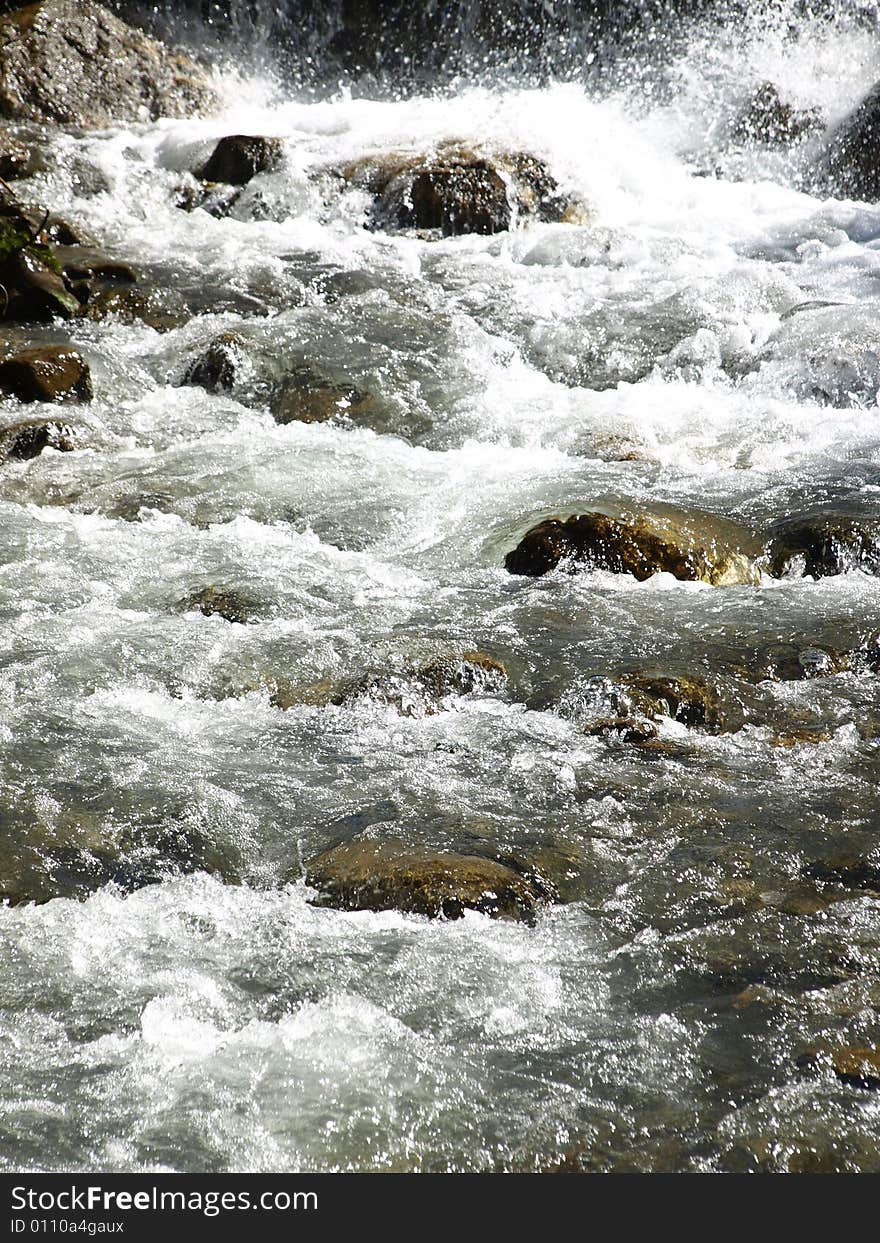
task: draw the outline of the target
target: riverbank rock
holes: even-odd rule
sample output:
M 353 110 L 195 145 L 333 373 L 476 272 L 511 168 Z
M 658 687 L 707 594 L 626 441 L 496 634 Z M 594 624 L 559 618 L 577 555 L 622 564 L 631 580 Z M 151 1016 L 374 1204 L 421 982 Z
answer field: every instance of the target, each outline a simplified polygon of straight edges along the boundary
M 795 575 L 817 578 L 837 575 L 857 569 L 876 575 L 880 574 L 880 517 L 835 510 L 783 519 L 772 526 L 768 532 L 769 572 L 776 577 Z
M 45 346 L 24 350 L 0 359 L 0 391 L 26 402 L 90 402 L 93 396 L 89 366 L 76 350 L 65 347 Z
M 457 919 L 469 908 L 499 919 L 532 921 L 542 896 L 525 876 L 509 867 L 486 858 L 436 851 L 395 840 L 347 842 L 315 857 L 307 866 L 306 883 L 319 891 L 319 904 L 345 910 L 395 910 L 437 918 Z
M 47 447 L 63 452 L 68 452 L 74 449 L 74 437 L 71 428 L 60 422 L 41 420 L 29 420 L 14 424 L 0 431 L 0 461 L 11 460 L 28 460 L 36 457 Z
M 0 18 L 0 116 L 91 129 L 124 123 L 154 120 L 163 116 L 184 116 L 213 109 L 218 103 L 204 73 L 188 55 L 173 51 L 120 20 L 100 4 L 87 0 L 47 0 L 25 6 Z
M 341 170 L 342 178 L 369 191 L 374 197 L 373 223 L 380 228 L 419 230 L 434 235 L 492 234 L 509 229 L 520 218 L 529 216 L 543 221 L 580 221 L 578 206 L 564 196 L 544 163 L 533 155 L 521 152 L 490 154 L 448 144 L 425 156 L 391 155 L 367 158 Z
M 223 137 L 217 144 L 208 160 L 196 176 L 209 183 L 224 183 L 242 187 L 258 174 L 270 170 L 278 165 L 283 153 L 283 144 L 281 139 L 242 135 Z
M 783 146 L 800 141 L 823 128 L 823 120 L 817 109 L 799 109 L 783 99 L 777 87 L 769 81 L 758 86 L 743 104 L 731 127 L 732 136 L 738 141 L 756 141 L 768 145 Z
M 818 161 L 817 175 L 820 182 L 840 195 L 873 202 L 880 201 L 880 83 L 878 83 L 858 105 L 829 136 Z
M 512 574 L 538 577 L 549 572 L 562 563 L 632 575 L 641 582 L 657 573 L 666 572 L 683 581 L 702 581 L 715 586 L 757 583 L 759 574 L 756 563 L 757 543 L 746 530 L 709 514 L 668 510 L 637 513 L 620 509 L 615 513 L 599 510 L 574 515 L 568 519 L 548 518 L 531 528 L 505 559 L 505 568 Z

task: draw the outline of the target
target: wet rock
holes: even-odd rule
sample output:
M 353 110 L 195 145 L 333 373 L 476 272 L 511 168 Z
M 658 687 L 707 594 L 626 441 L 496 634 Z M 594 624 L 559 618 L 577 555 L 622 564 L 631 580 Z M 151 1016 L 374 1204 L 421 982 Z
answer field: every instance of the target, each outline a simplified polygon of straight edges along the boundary
M 381 841 L 355 841 L 338 846 L 310 860 L 305 882 L 320 892 L 319 904 L 346 910 L 392 910 L 456 920 L 469 908 L 499 919 L 532 921 L 542 896 L 528 878 L 511 868 L 489 859 L 433 850 L 390 839 Z
M 867 892 L 880 897 L 880 865 L 858 856 L 840 856 L 811 862 L 803 867 L 803 874 L 810 879 L 832 888 L 849 892 Z
M 637 514 L 621 510 L 614 513 L 596 511 L 578 514 L 568 519 L 548 518 L 531 529 L 505 558 L 505 568 L 512 574 L 535 576 L 546 574 L 562 563 L 620 573 L 629 573 L 641 582 L 659 572 L 671 573 L 680 580 L 703 581 L 715 586 L 755 583 L 759 577 L 755 560 L 756 544 L 747 532 L 730 523 L 707 514 L 675 512 L 644 512 Z
M 834 675 L 849 667 L 851 662 L 843 655 L 832 648 L 788 643 L 778 643 L 764 648 L 758 655 L 755 672 L 759 680 L 786 682 Z
M 817 175 L 820 182 L 840 195 L 873 202 L 880 200 L 880 83 L 878 83 L 852 112 L 831 134 L 824 145 L 817 164 Z
M 231 332 L 225 332 L 216 337 L 201 354 L 188 364 L 179 383 L 183 385 L 200 387 L 211 393 L 231 390 L 244 360 L 243 343 L 240 338 Z
M 829 1065 L 839 1080 L 847 1085 L 865 1090 L 880 1090 L 880 1049 L 872 1046 L 846 1046 L 834 1048 L 821 1047 L 808 1050 L 797 1057 L 796 1063 L 802 1070 L 824 1065 Z
M 9 181 L 27 176 L 32 169 L 33 157 L 30 149 L 22 142 L 16 138 L 6 129 L 1 129 L 0 134 L 0 178 Z
M 764 82 L 754 90 L 737 115 L 732 126 L 732 135 L 736 141 L 757 141 L 768 145 L 783 146 L 799 141 L 823 129 L 823 119 L 816 109 L 799 109 L 783 100 L 776 86 L 770 82 Z
M 350 385 L 334 383 L 325 379 L 307 366 L 295 370 L 285 381 L 279 393 L 272 400 L 272 413 L 277 423 L 286 424 L 293 422 L 316 423 L 342 417 L 355 419 L 374 412 L 376 404 L 370 394 L 364 393 Z
M 89 366 L 77 351 L 66 347 L 45 346 L 21 351 L 0 360 L 0 391 L 13 396 L 24 402 L 90 402 L 93 396 Z
M 70 281 L 81 280 L 96 281 L 116 285 L 127 285 L 137 283 L 137 273 L 131 265 L 106 255 L 97 249 L 78 242 L 69 244 L 62 241 L 62 236 L 71 236 L 62 223 L 62 227 L 58 229 L 54 240 L 58 243 L 54 248 L 53 253 L 65 276 Z
M 65 424 L 54 421 L 40 420 L 27 420 L 0 430 L 0 460 L 28 460 L 36 457 L 47 447 L 63 452 L 69 452 L 75 448 L 73 430 Z
M 90 292 L 84 313 L 87 319 L 101 321 L 111 318 L 127 325 L 142 323 L 157 332 L 164 333 L 180 327 L 192 318 L 191 312 L 180 295 L 170 290 L 110 287 L 95 293 Z
M 789 748 L 803 744 L 816 745 L 830 740 L 833 735 L 829 729 L 820 725 L 792 727 L 775 730 L 770 740 L 770 745 L 777 748 Z
M 872 574 L 880 574 L 880 518 L 841 512 L 818 512 L 811 515 L 788 518 L 774 524 L 768 531 L 769 572 L 776 577 L 795 575 L 817 578 L 838 575 L 857 568 Z
M 381 197 L 382 214 L 397 227 L 440 231 L 443 236 L 466 234 L 492 234 L 509 229 L 512 218 L 512 209 L 508 197 L 507 184 L 496 168 L 484 159 L 465 160 L 430 163 L 413 171 L 400 174 L 388 183 Z
M 443 146 L 431 155 L 420 157 L 392 155 L 361 161 L 342 170 L 342 177 L 369 190 L 376 199 L 375 224 L 385 228 L 412 229 L 449 236 L 464 234 L 492 234 L 509 229 L 518 217 L 530 217 L 545 221 L 581 221 L 582 207 L 563 196 L 545 164 L 530 153 L 518 152 L 489 155 L 454 146 Z
M 614 717 L 601 719 L 586 726 L 584 731 L 587 735 L 619 740 L 624 743 L 639 746 L 657 738 L 657 728 L 651 721 L 634 717 Z
M 181 611 L 188 612 L 198 611 L 207 617 L 216 615 L 231 623 L 246 624 L 259 619 L 264 611 L 262 603 L 236 591 L 209 586 L 195 592 L 181 600 L 177 606 Z
M 0 264 L 0 294 L 5 295 L 5 308 L 0 302 L 0 318 L 22 322 L 50 322 L 57 318 L 68 320 L 79 316 L 81 309 L 80 302 L 68 286 L 51 255 L 40 255 L 35 248 L 24 246 L 11 252 Z
M 741 725 L 741 717 L 731 722 L 729 709 L 725 714 L 717 689 L 703 679 L 695 677 L 671 677 L 659 675 L 632 675 L 622 680 L 637 709 L 650 719 L 666 716 L 688 727 L 701 729 L 714 733 Z
M 437 712 L 446 697 L 473 694 L 497 695 L 503 691 L 507 680 L 507 672 L 503 664 L 485 653 L 467 651 L 460 656 L 445 656 L 436 658 L 416 667 L 397 673 L 368 674 L 341 687 L 329 701 L 338 707 L 363 699 L 368 699 L 394 708 L 405 716 L 416 717 Z
M 217 144 L 207 162 L 197 175 L 204 181 L 242 186 L 246 184 L 256 175 L 276 167 L 283 153 L 283 144 L 280 139 L 255 136 L 235 135 L 222 138 Z
M 157 41 L 126 25 L 101 5 L 88 0 L 42 0 L 0 18 L 0 115 L 11 118 L 90 128 L 155 119 L 162 116 L 184 116 L 216 107 L 217 100 L 202 71 L 189 56 L 173 52 Z

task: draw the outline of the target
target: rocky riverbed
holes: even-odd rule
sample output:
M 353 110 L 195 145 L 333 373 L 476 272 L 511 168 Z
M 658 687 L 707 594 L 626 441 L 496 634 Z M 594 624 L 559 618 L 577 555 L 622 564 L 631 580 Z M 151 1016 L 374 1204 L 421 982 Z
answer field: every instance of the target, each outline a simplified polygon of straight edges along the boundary
M 661 63 L 565 82 L 295 91 L 287 79 L 172 49 L 93 2 L 47 1 L 0 13 L 0 950 L 0 1168 L 154 1170 L 876 1171 L 880 1117 L 880 448 L 877 262 L 880 228 L 878 19 L 862 5 L 813 19 L 783 4 L 726 27 L 698 22 Z

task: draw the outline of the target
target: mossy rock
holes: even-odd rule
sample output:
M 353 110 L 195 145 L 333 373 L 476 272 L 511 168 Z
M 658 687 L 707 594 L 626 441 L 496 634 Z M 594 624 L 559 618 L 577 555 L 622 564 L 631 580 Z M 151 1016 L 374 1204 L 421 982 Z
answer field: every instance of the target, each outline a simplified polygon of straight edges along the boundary
M 489 859 L 411 846 L 395 839 L 347 842 L 312 858 L 307 867 L 306 883 L 319 891 L 318 904 L 345 910 L 394 910 L 436 918 L 458 919 L 468 910 L 479 911 L 493 918 L 531 922 L 543 897 L 528 878 L 509 867 Z
M 630 575 L 641 581 L 663 571 L 682 581 L 702 581 L 715 586 L 754 584 L 760 579 L 757 558 L 760 548 L 755 538 L 741 527 L 706 513 L 666 510 L 634 512 L 622 509 L 612 512 L 597 510 L 577 514 L 567 519 L 547 518 L 529 530 L 505 559 L 505 567 L 511 574 L 538 577 L 551 571 L 564 562 L 571 569 L 582 567 Z

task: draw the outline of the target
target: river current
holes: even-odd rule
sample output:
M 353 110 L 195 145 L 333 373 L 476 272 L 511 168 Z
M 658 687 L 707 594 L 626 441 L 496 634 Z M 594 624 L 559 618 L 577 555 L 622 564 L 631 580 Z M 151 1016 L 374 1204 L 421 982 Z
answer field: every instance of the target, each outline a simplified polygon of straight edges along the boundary
M 584 731 L 606 678 L 647 668 L 712 678 L 728 700 L 747 693 L 739 669 L 767 646 L 855 648 L 880 627 L 878 578 L 861 571 L 726 587 L 592 571 L 525 579 L 505 572 L 504 556 L 539 516 L 577 511 L 600 499 L 695 508 L 757 526 L 822 505 L 875 516 L 880 506 L 879 208 L 809 192 L 813 139 L 782 148 L 736 138 L 736 109 L 763 81 L 833 125 L 880 76 L 876 31 L 863 22 L 797 17 L 783 5 L 735 28 L 699 27 L 664 69 L 601 82 L 469 86 L 395 99 L 347 91 L 296 99 L 271 76 L 217 69 L 221 115 L 54 139 L 49 169 L 32 177 L 28 194 L 64 212 L 164 289 L 183 290 L 198 313 L 164 332 L 118 319 L 40 331 L 42 340 L 72 340 L 91 364 L 96 400 L 75 414 L 80 447 L 0 466 L 0 860 L 5 876 L 45 901 L 0 906 L 0 1168 L 56 1170 L 880 1170 L 880 1103 L 805 1054 L 822 1046 L 874 1046 L 880 1037 L 880 902 L 862 887 L 827 902 L 810 878 L 840 855 L 876 864 L 880 763 L 877 672 L 760 683 L 741 728 L 714 735 L 663 717 L 654 750 Z M 567 862 L 559 899 L 527 924 L 321 909 L 302 880 L 302 861 L 340 840 L 367 832 L 439 847 L 538 850 Z M 524 221 L 504 234 L 433 239 L 366 228 L 367 194 L 333 172 L 371 154 L 426 151 L 443 142 L 536 154 L 583 209 L 579 224 Z M 254 385 L 218 395 L 181 383 L 187 363 L 223 331 L 235 331 L 269 372 L 307 363 L 381 398 L 381 420 L 276 424 Z M 269 683 L 307 688 L 475 649 L 505 663 L 507 685 L 427 705 L 365 697 L 335 706 L 303 692 L 283 711 Z M 180 208 L 182 191 L 221 135 L 275 135 L 285 142 L 281 166 L 254 179 L 225 218 Z M 247 625 L 179 607 L 209 584 L 256 602 Z

